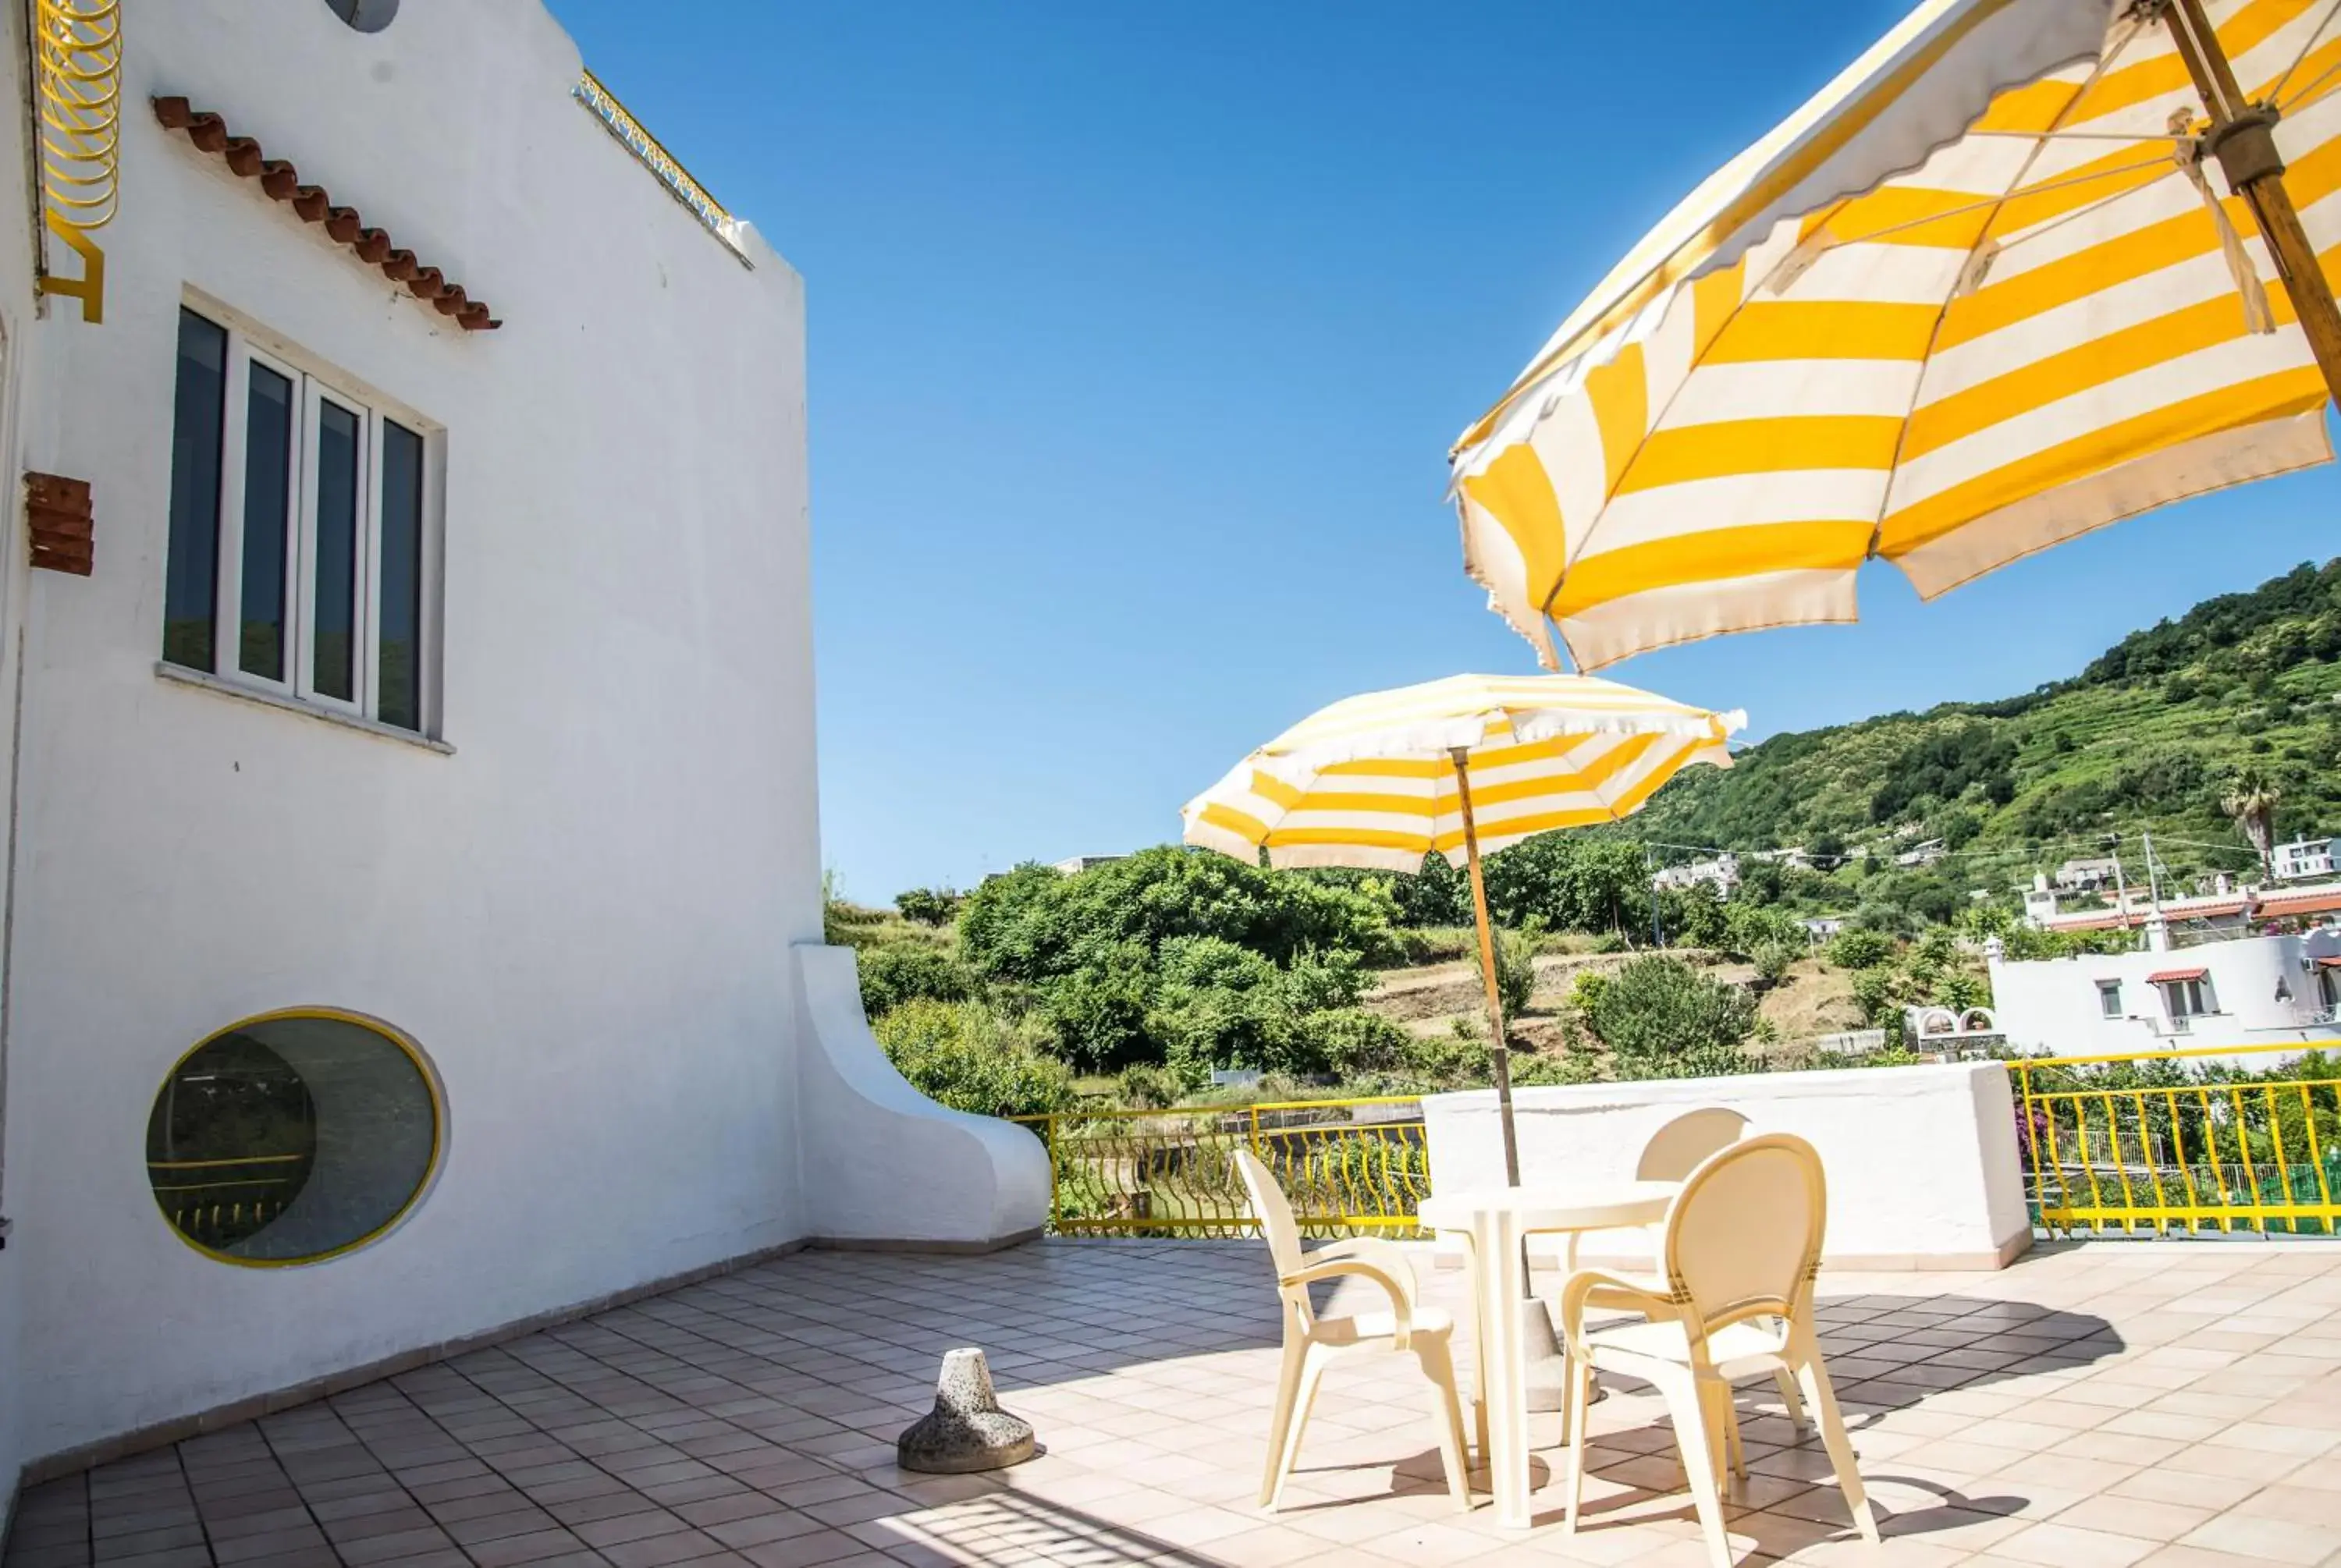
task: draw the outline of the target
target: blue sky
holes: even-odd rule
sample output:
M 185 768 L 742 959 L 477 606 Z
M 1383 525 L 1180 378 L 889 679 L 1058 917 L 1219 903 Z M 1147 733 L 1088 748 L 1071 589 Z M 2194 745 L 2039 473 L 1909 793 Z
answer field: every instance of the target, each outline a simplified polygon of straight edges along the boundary
M 881 902 L 906 886 L 971 882 L 1021 860 L 1119 851 L 1177 837 L 1179 807 L 1255 744 L 1336 697 L 1469 670 L 1531 670 L 1533 660 L 1460 572 L 1454 517 L 1442 501 L 1445 450 L 1621 252 L 1696 181 L 1788 111 L 1899 16 L 1906 0 L 1808 0 L 1788 27 L 1781 7 L 1700 0 L 1639 5 L 1489 2 L 1458 11 L 1380 0 L 1161 5 L 703 0 L 682 14 L 630 0 L 550 0 L 593 68 L 731 209 L 749 218 L 807 278 L 823 855 L 852 897 Z M 2070 672 L 2127 630 L 2335 551 L 2341 480 L 2328 468 L 2135 519 L 1922 606 L 1896 572 L 1871 567 L 1859 626 L 1756 633 L 1644 656 L 1609 673 L 1675 697 L 1749 711 L 1753 737 L 1955 699 L 2000 697 Z

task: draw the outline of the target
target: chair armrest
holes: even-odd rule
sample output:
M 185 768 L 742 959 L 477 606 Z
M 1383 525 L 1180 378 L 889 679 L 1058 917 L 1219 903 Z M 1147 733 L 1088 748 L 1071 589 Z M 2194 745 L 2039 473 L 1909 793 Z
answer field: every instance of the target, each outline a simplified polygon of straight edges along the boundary
M 1366 1262 L 1391 1275 L 1405 1287 L 1410 1304 L 1417 1296 L 1417 1283 L 1412 1265 L 1404 1249 L 1386 1237 L 1363 1236 L 1340 1239 L 1307 1254 L 1308 1263 L 1345 1259 Z
M 1654 1318 L 1672 1316 L 1677 1309 L 1669 1295 L 1654 1281 L 1639 1281 L 1600 1269 L 1580 1269 L 1567 1279 L 1560 1296 L 1560 1327 L 1571 1349 L 1581 1349 L 1584 1342 L 1583 1317 L 1588 1298 L 1597 1288 L 1626 1300 L 1633 1307 Z
M 1409 1349 L 1413 1307 L 1410 1269 L 1402 1269 L 1408 1285 L 1380 1266 L 1357 1258 L 1340 1257 L 1310 1262 L 1301 1268 L 1280 1276 L 1280 1285 L 1286 1288 L 1300 1287 L 1344 1275 L 1359 1275 L 1379 1285 L 1390 1297 L 1394 1322 L 1393 1349 Z

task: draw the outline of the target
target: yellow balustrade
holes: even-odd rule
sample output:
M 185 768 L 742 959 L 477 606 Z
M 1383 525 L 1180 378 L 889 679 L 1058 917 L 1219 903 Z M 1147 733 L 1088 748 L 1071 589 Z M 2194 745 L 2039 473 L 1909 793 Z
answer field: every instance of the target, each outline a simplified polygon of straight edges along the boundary
M 1362 1234 L 1419 1237 L 1416 1206 L 1430 1191 L 1427 1141 L 1418 1097 L 1401 1096 L 1147 1110 L 1086 1110 L 1015 1118 L 1046 1141 L 1053 1179 L 1051 1228 L 1056 1234 L 1235 1237 L 1257 1233 L 1230 1155 L 1238 1147 L 1250 1148 L 1275 1173 L 1304 1234 L 1318 1236 Z
M 2229 1080 L 2211 1059 L 2265 1061 L 2270 1068 L 2308 1048 L 2295 1044 L 2219 1047 L 2100 1056 L 2018 1058 L 2009 1064 L 2017 1090 L 2019 1154 L 2036 1224 L 2054 1233 L 2181 1234 L 2207 1231 L 2332 1236 L 2341 1215 L 2341 1078 L 2301 1076 Z
M 105 254 L 89 235 L 113 219 L 119 201 L 119 126 L 122 45 L 119 0 L 35 0 L 33 48 L 43 214 L 47 230 L 83 258 L 85 273 L 77 280 L 43 272 L 40 292 L 78 299 L 85 322 L 103 321 Z

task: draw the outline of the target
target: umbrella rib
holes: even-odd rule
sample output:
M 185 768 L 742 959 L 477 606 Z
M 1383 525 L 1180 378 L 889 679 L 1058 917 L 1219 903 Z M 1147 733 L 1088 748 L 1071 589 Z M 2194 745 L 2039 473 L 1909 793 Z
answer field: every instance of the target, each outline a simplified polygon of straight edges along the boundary
M 2303 89 L 2289 101 L 2279 104 L 2280 110 L 2290 110 L 2313 98 L 2325 84 L 2341 75 L 2341 62 L 2336 62 L 2310 81 Z
M 2276 81 L 2266 95 L 2269 102 L 2280 102 L 2286 87 L 2316 48 L 2326 31 L 2341 15 L 2341 0 L 2334 0 L 2322 19 L 2306 37 L 2297 56 Z M 2310 84 L 2312 88 L 2334 73 L 2329 69 Z

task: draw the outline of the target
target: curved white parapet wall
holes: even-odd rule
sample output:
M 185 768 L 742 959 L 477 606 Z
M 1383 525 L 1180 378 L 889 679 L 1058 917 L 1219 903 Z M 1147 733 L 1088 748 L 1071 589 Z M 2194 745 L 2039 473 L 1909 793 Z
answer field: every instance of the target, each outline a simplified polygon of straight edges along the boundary
M 1748 1136 L 1785 1131 L 1808 1139 L 1821 1155 L 1829 1191 L 1825 1260 L 1835 1266 L 1885 1268 L 1998 1268 L 2026 1248 L 2031 1235 L 2018 1155 L 2016 1114 L 2007 1070 L 1997 1061 L 1515 1089 L 1515 1117 L 1523 1186 L 1583 1186 L 1630 1177 L 1648 1137 L 1672 1117 L 1702 1106 L 1727 1106 L 1748 1116 Z M 1500 1132 L 1492 1090 L 1426 1097 L 1424 1103 L 1433 1191 L 1503 1186 Z M 1606 1247 L 1594 1236 L 1584 1255 L 1649 1256 L 1647 1241 Z
M 895 1070 L 874 1038 L 863 1012 L 852 948 L 808 943 L 795 945 L 802 1046 L 799 1060 L 802 1176 L 812 1238 L 832 1245 L 901 1245 L 984 1250 L 1031 1238 L 1044 1227 L 1051 1207 L 1051 1166 L 1041 1140 L 1016 1124 L 949 1109 L 924 1097 Z

